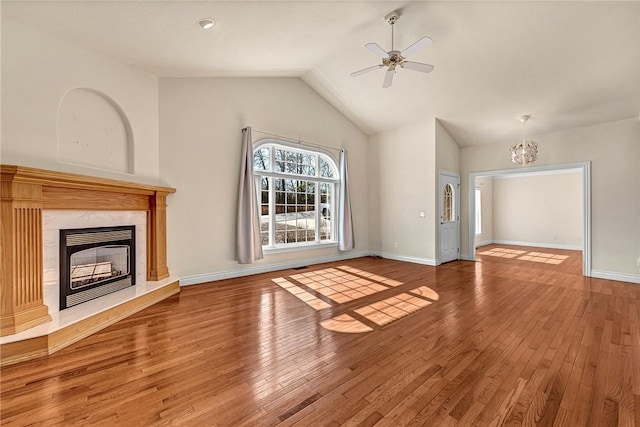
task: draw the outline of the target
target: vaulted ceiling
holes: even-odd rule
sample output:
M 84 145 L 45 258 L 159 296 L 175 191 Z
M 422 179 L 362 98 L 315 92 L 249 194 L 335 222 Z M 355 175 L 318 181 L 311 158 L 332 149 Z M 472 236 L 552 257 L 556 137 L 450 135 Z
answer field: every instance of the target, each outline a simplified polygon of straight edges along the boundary
M 520 115 L 531 114 L 526 131 L 532 135 L 638 116 L 640 112 L 640 2 L 555 2 L 492 2 L 274 1 L 6 1 L 2 1 L 2 18 L 16 20 L 161 77 L 248 76 L 297 76 L 305 81 L 367 133 L 374 133 L 437 116 L 461 146 L 508 141 L 520 137 Z M 390 51 L 390 27 L 382 17 L 396 9 L 402 14 L 395 28 L 395 46 L 401 49 L 427 34 L 434 43 L 409 59 L 436 65 L 430 75 L 399 69 L 390 88 L 382 89 L 383 71 L 379 70 L 354 78 L 349 73 L 380 62 L 364 45 L 373 41 Z M 214 18 L 217 27 L 206 31 L 195 24 L 199 18 Z

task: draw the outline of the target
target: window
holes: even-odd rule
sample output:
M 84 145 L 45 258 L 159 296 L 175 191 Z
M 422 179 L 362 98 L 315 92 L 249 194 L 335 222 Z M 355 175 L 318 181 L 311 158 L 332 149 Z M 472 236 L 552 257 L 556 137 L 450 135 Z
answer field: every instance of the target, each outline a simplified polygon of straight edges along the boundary
M 446 184 L 444 191 L 443 198 L 444 196 L 443 205 L 443 222 L 451 222 L 455 221 L 455 217 L 454 196 L 454 190 L 452 184 Z
M 482 234 L 482 214 L 481 193 L 481 189 L 476 187 L 475 192 L 475 231 L 476 235 Z
M 261 220 L 261 237 L 263 248 L 281 248 L 289 246 L 301 246 L 335 242 L 336 193 L 339 181 L 336 164 L 328 154 L 311 149 L 305 149 L 298 146 L 293 147 L 284 142 L 276 140 L 261 140 L 254 146 L 254 172 L 257 181 Z

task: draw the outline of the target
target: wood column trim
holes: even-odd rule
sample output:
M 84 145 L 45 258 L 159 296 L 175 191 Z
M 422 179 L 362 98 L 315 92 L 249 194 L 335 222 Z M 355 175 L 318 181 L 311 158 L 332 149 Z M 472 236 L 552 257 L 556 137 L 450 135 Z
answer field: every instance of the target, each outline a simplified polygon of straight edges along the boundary
M 0 223 L 1 227 L 0 248 L 0 336 L 10 335 L 51 320 L 47 307 L 44 303 L 43 288 L 42 200 L 42 185 L 22 181 L 14 176 L 6 176 L 2 174 L 0 182 Z
M 42 209 L 80 210 L 134 210 L 147 212 L 147 252 L 148 256 L 147 271 L 147 280 L 156 281 L 169 277 L 166 250 L 166 196 L 175 192 L 176 188 L 149 185 L 26 167 L 11 165 L 0 165 L 1 186 L 0 231 L 0 336 L 13 334 L 51 320 L 43 300 L 42 229 Z
M 169 270 L 167 265 L 166 244 L 166 199 L 167 193 L 156 192 L 154 196 L 150 198 L 150 209 L 147 216 L 147 225 L 149 248 L 147 252 L 147 280 L 154 281 L 160 280 L 169 277 Z

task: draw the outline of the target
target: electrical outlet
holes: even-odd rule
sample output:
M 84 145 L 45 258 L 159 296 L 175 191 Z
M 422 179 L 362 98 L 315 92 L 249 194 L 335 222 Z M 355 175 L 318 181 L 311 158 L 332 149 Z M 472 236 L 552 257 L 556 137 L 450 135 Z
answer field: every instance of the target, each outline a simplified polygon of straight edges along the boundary
M 420 211 L 419 213 L 419 217 L 421 218 L 425 218 L 426 216 L 426 212 L 424 211 Z
M 398 243 L 396 242 L 394 242 L 393 245 L 394 248 L 398 248 Z
M 640 256 L 637 260 L 637 266 L 640 267 Z

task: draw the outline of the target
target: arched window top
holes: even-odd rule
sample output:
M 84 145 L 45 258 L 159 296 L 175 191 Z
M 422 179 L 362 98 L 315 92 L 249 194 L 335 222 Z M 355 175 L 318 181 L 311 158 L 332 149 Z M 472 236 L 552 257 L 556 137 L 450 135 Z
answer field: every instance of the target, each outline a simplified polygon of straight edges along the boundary
M 316 177 L 334 180 L 338 180 L 338 173 L 336 163 L 328 153 L 314 147 L 302 147 L 282 141 L 273 139 L 264 139 L 257 142 L 254 146 L 254 170 L 257 172 L 261 171 L 298 176 L 311 177 Z
M 444 222 L 451 222 L 455 221 L 455 209 L 453 201 L 454 201 L 454 187 L 449 183 L 445 185 L 443 197 L 444 197 L 443 204 L 443 218 Z

